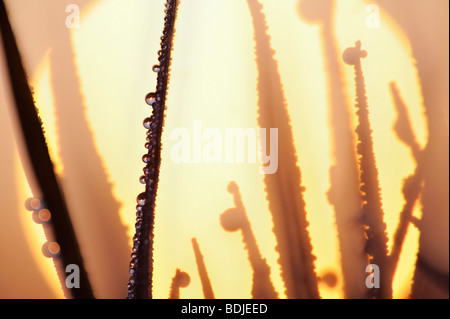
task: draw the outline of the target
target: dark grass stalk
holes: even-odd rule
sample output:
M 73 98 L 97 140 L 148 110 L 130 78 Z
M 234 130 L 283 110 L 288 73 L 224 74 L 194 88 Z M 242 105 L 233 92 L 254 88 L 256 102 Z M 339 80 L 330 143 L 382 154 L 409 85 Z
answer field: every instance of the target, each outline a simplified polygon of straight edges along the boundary
M 392 98 L 397 114 L 397 118 L 394 124 L 394 130 L 399 138 L 410 150 L 416 163 L 416 168 L 413 174 L 406 178 L 403 185 L 403 195 L 406 201 L 400 214 L 400 220 L 395 232 L 393 245 L 391 253 L 389 257 L 391 265 L 391 276 L 394 277 L 404 240 L 406 236 L 410 222 L 414 223 L 421 232 L 423 220 L 417 220 L 413 215 L 414 206 L 422 193 L 426 168 L 423 156 L 427 154 L 421 149 L 413 130 L 406 105 L 402 98 L 395 82 L 390 83 L 390 90 Z M 421 291 L 426 290 L 431 286 L 437 286 L 441 290 L 446 292 L 448 297 L 448 274 L 443 273 L 428 262 L 421 256 L 420 251 L 417 257 L 412 293 L 410 297 L 415 298 L 429 297 Z
M 413 212 L 415 205 L 419 198 L 423 187 L 423 172 L 420 166 L 417 166 L 414 173 L 406 178 L 405 179 L 403 185 L 403 196 L 405 200 L 402 210 L 400 213 L 400 219 L 394 234 L 393 240 L 393 244 L 391 252 L 389 255 L 390 275 L 392 281 L 395 275 L 403 245 L 405 239 L 408 231 L 409 223 L 413 221 Z
M 416 261 L 414 278 L 410 297 L 413 299 L 449 299 L 449 274 L 441 270 L 436 268 L 436 266 L 430 263 L 419 253 Z M 432 292 L 427 294 L 426 292 Z
M 80 288 L 69 290 L 74 298 L 94 298 L 93 294 L 70 217 L 64 197 L 53 169 L 53 164 L 50 158 L 40 118 L 35 107 L 33 97 L 29 87 L 27 76 L 23 66 L 19 50 L 16 43 L 9 20 L 3 0 L 0 0 L 0 27 L 8 68 L 17 114 L 25 142 L 25 146 L 31 161 L 31 165 L 46 206 L 52 214 L 52 225 L 55 238 L 61 248 L 60 257 L 63 267 L 57 267 L 57 272 L 63 288 L 65 287 L 65 267 L 70 264 L 77 264 L 80 270 Z M 40 192 L 36 188 L 32 193 L 36 194 Z
M 419 198 L 422 191 L 423 181 L 423 171 L 421 163 L 422 151 L 413 130 L 408 110 L 394 81 L 390 85 L 390 90 L 393 102 L 397 113 L 397 117 L 393 127 L 397 136 L 410 150 L 416 163 L 416 167 L 414 173 L 405 178 L 403 185 L 403 195 L 405 202 L 400 213 L 400 219 L 394 235 L 392 249 L 389 257 L 391 281 L 394 278 L 404 241 L 405 240 L 410 222 L 413 221 L 413 212 L 415 205 Z
M 0 102 L 0 148 L 1 152 L 0 163 L 0 204 L 2 202 L 0 230 L 0 255 L 2 259 L 0 275 L 0 281 L 2 289 L 0 289 L 0 299 L 31 298 L 38 298 L 47 299 L 54 298 L 55 295 L 46 279 L 42 276 L 38 262 L 34 257 L 30 246 L 25 234 L 27 230 L 23 227 L 21 214 L 15 213 L 18 211 L 23 212 L 23 204 L 19 199 L 19 183 L 16 170 L 17 161 L 15 152 L 17 148 L 9 123 L 10 119 L 6 105 Z M 2 46 L 0 43 L 0 65 L 4 66 Z M 6 100 L 1 95 L 0 100 Z
M 411 298 L 448 298 L 449 294 L 448 286 L 449 216 L 449 120 L 448 112 L 449 104 L 449 36 L 448 19 L 449 1 L 441 1 L 429 2 L 425 7 L 423 1 L 417 0 L 378 0 L 377 3 L 390 15 L 394 18 L 409 40 L 411 48 L 411 53 L 420 83 L 420 93 L 422 97 L 423 111 L 427 126 L 428 138 L 422 154 L 423 186 L 421 197 L 422 217 L 420 223 L 419 249 L 412 288 Z M 443 283 L 447 283 L 443 289 L 437 288 L 439 279 Z M 408 14 L 405 14 L 405 6 L 408 6 Z M 447 272 L 447 276 L 441 276 L 443 272 Z
M 395 82 L 390 83 L 390 90 L 392 98 L 397 114 L 397 118 L 394 124 L 394 130 L 398 137 L 410 150 L 416 163 L 415 172 L 404 180 L 403 191 L 405 202 L 400 216 L 400 220 L 395 232 L 392 250 L 390 255 L 391 273 L 391 277 L 394 277 L 397 267 L 403 244 L 410 222 L 414 223 L 420 232 L 422 228 L 422 221 L 416 219 L 413 215 L 413 209 L 423 191 L 424 177 L 424 152 L 421 148 L 413 131 L 407 107 L 401 96 Z M 449 278 L 448 274 L 443 273 L 430 264 L 419 254 L 417 257 L 414 282 L 412 292 L 412 297 L 424 296 L 420 291 L 423 287 L 424 283 L 427 282 L 426 286 L 429 290 L 430 282 L 432 286 L 436 286 L 439 290 L 448 292 L 449 288 Z
M 361 207 L 362 203 L 359 188 L 359 173 L 355 150 L 355 137 L 352 129 L 350 107 L 345 96 L 342 65 L 336 39 L 334 27 L 335 1 L 300 0 L 298 9 L 302 19 L 319 26 L 321 34 L 324 64 L 325 64 L 328 92 L 329 117 L 331 133 L 333 163 L 329 171 L 330 188 L 327 194 L 328 200 L 334 209 L 335 222 L 338 235 L 343 282 L 344 298 L 359 299 L 367 297 L 367 289 L 365 285 L 367 259 L 364 252 L 364 246 L 365 238 L 363 226 L 360 222 Z
M 389 86 L 392 99 L 397 113 L 397 117 L 393 126 L 394 131 L 396 134 L 399 140 L 403 142 L 410 150 L 417 164 L 422 156 L 422 151 L 413 130 L 409 114 L 408 109 L 400 94 L 399 90 L 395 82 L 391 82 Z
M 204 263 L 204 258 L 203 256 L 196 238 L 192 238 L 191 240 L 195 256 L 198 271 L 199 275 L 201 281 L 203 294 L 205 299 L 215 299 L 215 297 L 211 282 L 208 273 L 205 262 Z
M 94 134 L 87 115 L 87 106 L 84 99 L 77 70 L 75 50 L 72 46 L 70 32 L 68 28 L 55 28 L 52 34 L 47 35 L 50 39 L 54 38 L 52 49 L 49 56 L 50 60 L 50 79 L 54 101 L 56 106 L 54 111 L 59 142 L 59 153 L 64 165 L 64 175 L 62 179 L 62 185 L 65 192 L 70 195 L 67 199 L 69 207 L 72 213 L 75 230 L 78 234 L 83 255 L 90 273 L 91 281 L 98 298 L 116 298 L 123 295 L 123 288 L 128 279 L 128 266 L 130 250 L 127 228 L 122 222 L 120 216 L 121 204 L 113 194 L 113 185 L 109 178 L 105 164 L 95 143 Z M 64 8 L 55 5 L 55 10 Z
M 247 252 L 249 261 L 253 271 L 252 282 L 252 289 L 251 293 L 253 299 L 274 299 L 278 298 L 278 293 L 276 292 L 270 277 L 270 268 L 265 259 L 261 254 L 249 220 L 248 219 L 238 186 L 235 182 L 231 182 L 228 186 L 228 191 L 233 195 L 235 207 L 227 210 L 221 216 L 221 223 L 223 228 L 227 231 L 236 231 L 241 230 L 243 243 Z
M 383 219 L 384 213 L 382 208 L 382 204 L 378 176 L 378 171 L 375 158 L 373 146 L 372 131 L 369 118 L 369 111 L 366 94 L 365 83 L 361 65 L 361 58 L 368 56 L 366 51 L 361 50 L 361 42 L 357 41 L 354 47 L 347 48 L 343 54 L 343 59 L 346 64 L 353 65 L 355 73 L 356 95 L 356 112 L 358 119 L 358 123 L 356 131 L 358 137 L 357 152 L 359 156 L 360 174 L 360 188 L 362 195 L 363 204 L 362 209 L 362 221 L 365 226 L 365 232 L 367 237 L 365 250 L 369 257 L 369 262 L 378 266 L 381 272 L 389 271 L 389 266 L 387 252 L 387 244 L 388 240 L 386 230 L 386 225 Z M 374 298 L 381 299 L 392 298 L 392 283 L 389 279 L 389 276 L 380 276 L 380 289 L 371 289 L 369 293 Z
M 254 30 L 256 62 L 257 62 L 258 78 L 257 90 L 258 94 L 258 125 L 262 128 L 278 128 L 278 170 L 273 174 L 264 174 L 266 197 L 268 201 L 273 223 L 273 231 L 276 237 L 279 256 L 278 262 L 281 268 L 281 273 L 285 286 L 285 291 L 288 298 L 299 299 L 320 298 L 314 264 L 315 257 L 312 253 L 312 244 L 309 236 L 305 205 L 300 169 L 297 164 L 296 150 L 294 144 L 292 129 L 277 64 L 267 31 L 267 26 L 261 4 L 256 0 L 248 0 L 247 2 L 251 13 Z
M 161 138 L 164 122 L 164 114 L 169 76 L 171 57 L 171 53 L 177 9 L 177 0 L 167 0 L 165 13 L 163 34 L 161 38 L 161 49 L 159 53 L 159 58 L 160 63 L 158 67 L 157 85 L 155 95 L 156 102 L 152 103 L 153 111 L 152 115 L 149 119 L 150 124 L 150 128 L 147 133 L 148 149 L 148 153 L 144 155 L 143 160 L 146 164 L 144 171 L 146 182 L 145 192 L 138 195 L 138 204 L 142 204 L 137 206 L 136 232 L 133 239 L 133 248 L 132 259 L 130 263 L 130 272 L 132 275 L 129 280 L 128 287 L 128 299 L 152 299 L 153 275 L 153 255 L 155 208 L 161 159 Z

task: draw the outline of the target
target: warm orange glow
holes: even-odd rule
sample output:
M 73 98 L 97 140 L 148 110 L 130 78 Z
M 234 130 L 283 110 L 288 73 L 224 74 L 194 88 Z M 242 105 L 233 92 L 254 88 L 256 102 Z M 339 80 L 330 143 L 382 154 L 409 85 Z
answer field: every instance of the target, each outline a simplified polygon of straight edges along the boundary
M 167 298 L 174 273 L 177 268 L 190 275 L 190 283 L 180 290 L 181 298 L 203 298 L 202 288 L 191 243 L 193 236 L 198 240 L 212 284 L 216 298 L 251 298 L 252 272 L 240 233 L 225 232 L 220 223 L 220 214 L 233 207 L 233 198 L 227 190 L 227 185 L 234 180 L 239 187 L 243 203 L 261 254 L 271 269 L 271 280 L 280 298 L 286 298 L 276 248 L 276 242 L 263 179 L 258 164 L 238 163 L 174 163 L 171 159 L 171 148 L 176 142 L 169 137 L 175 128 L 185 128 L 192 133 L 194 121 L 200 120 L 203 129 L 216 128 L 223 133 L 226 128 L 257 128 L 257 69 L 255 60 L 252 22 L 246 1 L 181 1 L 178 13 L 163 138 L 162 162 L 156 207 L 154 298 Z M 120 219 L 127 227 L 129 251 L 134 233 L 136 196 L 145 189 L 138 179 L 142 175 L 145 134 L 141 121 L 150 115 L 151 110 L 143 98 L 154 89 L 156 76 L 150 69 L 156 61 L 163 14 L 159 1 L 131 1 L 101 0 L 82 11 L 81 28 L 71 30 L 70 35 L 88 123 L 93 133 L 92 139 L 112 186 L 113 194 L 120 205 Z M 301 20 L 296 10 L 297 0 L 276 1 L 262 0 L 289 112 L 302 180 L 308 221 L 320 291 L 322 298 L 344 298 L 339 248 L 333 207 L 326 198 L 330 185 L 329 169 L 333 162 L 328 106 L 326 72 L 319 27 Z M 365 25 L 367 3 L 363 0 L 337 1 L 335 15 L 336 44 L 341 52 L 359 39 L 369 56 L 362 61 L 366 85 L 376 158 L 390 249 L 404 201 L 402 190 L 404 178 L 414 172 L 416 164 L 409 150 L 396 136 L 392 128 L 396 115 L 389 90 L 389 83 L 395 80 L 408 108 L 414 130 L 421 147 L 425 147 L 428 137 L 420 84 L 408 39 L 392 17 L 383 12 L 380 29 L 369 29 Z M 51 83 L 50 58 L 53 49 L 50 44 L 30 78 L 56 173 L 61 176 L 63 187 L 66 167 L 61 155 L 58 125 L 65 125 L 57 120 L 54 90 Z M 63 297 L 53 263 L 40 252 L 45 241 L 41 225 L 34 224 L 24 208 L 20 219 L 26 235 L 26 239 L 40 272 L 56 297 Z M 394 298 L 408 297 L 418 248 L 419 231 L 410 225 L 393 284 Z M 354 76 L 352 68 L 343 65 L 346 100 L 352 107 L 352 122 L 356 127 Z M 31 194 L 18 159 L 16 157 L 19 200 L 22 204 Z M 50 221 L 52 212 L 41 208 L 38 216 L 43 222 Z M 61 249 L 55 241 L 46 246 L 50 253 L 56 255 Z M 414 215 L 420 218 L 422 208 L 419 202 L 415 207 Z M 123 295 L 114 292 L 116 298 L 125 297 L 127 283 L 123 282 Z M 39 200 L 27 203 L 34 209 L 40 208 Z M 64 193 L 69 200 L 73 194 Z
M 256 187 L 255 180 L 262 182 L 256 166 L 242 165 L 185 165 L 163 160 L 156 223 L 156 247 L 155 298 L 168 297 L 169 284 L 175 267 L 181 267 L 190 274 L 197 273 L 188 240 L 195 234 L 201 241 L 217 296 L 225 298 L 249 298 L 250 272 L 245 254 L 236 255 L 241 240 L 238 235 L 231 235 L 222 231 L 217 216 L 231 205 L 231 197 L 224 191 L 228 181 L 235 180 L 239 183 L 251 222 L 262 252 L 272 269 L 272 279 L 279 293 L 283 296 L 283 285 L 279 276 L 274 238 L 270 234 L 270 215 L 264 202 L 265 195 L 261 186 Z M 203 21 L 211 19 L 197 11 L 219 10 L 216 4 L 181 3 L 174 52 L 165 133 L 177 127 L 191 128 L 193 120 L 200 118 L 207 127 L 257 127 L 254 118 L 256 104 L 255 81 L 256 77 L 253 51 L 252 30 L 245 3 L 220 4 L 226 11 L 242 13 L 234 18 L 233 28 L 223 29 L 206 28 L 194 30 L 190 18 L 192 14 L 200 16 L 204 24 L 221 25 L 221 21 Z M 300 165 L 302 169 L 310 228 L 319 277 L 325 268 L 339 274 L 338 262 L 339 258 L 333 222 L 333 211 L 325 196 L 329 187 L 328 170 L 330 163 L 329 137 L 326 104 L 326 89 L 323 76 L 318 72 L 323 64 L 317 28 L 300 21 L 293 8 L 295 0 L 285 4 L 265 3 L 267 17 L 293 124 Z M 134 169 L 124 171 L 117 156 L 129 158 L 130 163 L 136 162 L 143 150 L 138 139 L 118 147 L 110 117 L 104 115 L 113 110 L 125 114 L 129 109 L 123 105 L 135 105 L 137 121 L 128 127 L 132 136 L 143 136 L 144 131 L 140 126 L 139 113 L 143 119 L 149 110 L 142 100 L 146 92 L 152 89 L 152 75 L 150 71 L 141 74 L 142 80 L 131 74 L 122 77 L 132 79 L 135 88 L 120 97 L 129 102 L 118 101 L 109 91 L 125 90 L 119 82 L 104 86 L 95 85 L 114 64 L 132 53 L 133 47 L 141 46 L 141 38 L 158 38 L 160 30 L 156 29 L 149 36 L 149 31 L 141 26 L 133 31 L 134 37 L 129 38 L 124 26 L 105 24 L 106 19 L 123 10 L 132 12 L 134 6 L 103 1 L 82 19 L 83 28 L 73 33 L 78 65 L 86 97 L 91 124 L 99 141 L 98 146 L 104 157 L 124 205 L 122 215 L 130 227 L 129 237 L 133 234 L 135 197 L 142 189 L 135 181 L 141 169 L 138 161 Z M 387 86 L 388 81 L 397 80 L 411 99 L 412 117 L 419 124 L 421 115 L 417 81 L 407 45 L 387 23 L 381 30 L 354 29 L 348 19 L 360 20 L 365 18 L 364 3 L 355 2 L 338 4 L 336 28 L 340 47 L 352 44 L 355 38 L 361 39 L 370 55 L 364 65 L 368 80 L 367 89 L 371 110 L 388 229 L 391 237 L 402 205 L 401 186 L 402 178 L 413 171 L 410 155 L 393 137 L 390 128 L 394 115 Z M 411 282 L 411 271 L 417 247 L 417 234 L 410 234 L 401 265 L 406 265 L 397 277 L 394 292 L 406 282 Z M 93 32 L 103 34 L 115 26 L 116 40 L 123 39 L 128 42 L 111 52 L 109 38 L 103 38 L 103 44 Z M 182 292 L 183 298 L 201 298 L 201 289 L 198 279 L 193 277 L 192 283 Z M 186 61 L 186 51 L 215 49 L 198 62 Z M 320 285 L 323 298 L 340 298 L 339 284 L 333 289 Z M 163 159 L 170 159 L 170 145 L 174 145 L 166 133 L 163 137 Z M 207 91 L 191 91 L 185 82 L 200 85 L 204 81 L 212 82 Z M 148 40 L 148 54 L 142 61 L 151 60 L 160 42 Z M 348 96 L 353 99 L 352 70 L 347 68 Z M 294 34 L 301 34 L 302 41 L 284 41 L 288 28 Z M 234 108 L 245 110 L 244 117 L 236 123 Z M 189 33 L 198 34 L 198 38 L 182 43 Z M 424 124 L 417 126 L 418 135 L 424 140 Z M 162 18 L 162 14 L 154 4 L 155 19 Z M 44 102 L 37 96 L 38 105 L 51 105 L 51 100 Z M 386 41 L 391 48 L 388 56 L 384 56 Z M 214 75 L 209 68 L 202 70 L 206 65 L 215 65 Z M 237 71 L 246 77 L 236 82 Z M 385 74 L 379 72 L 380 66 L 391 71 Z M 168 255 L 166 251 L 177 251 L 176 256 Z M 109 56 L 109 59 L 98 59 L 93 56 Z M 233 92 L 231 101 L 224 92 Z M 193 190 L 189 185 L 195 179 L 196 186 Z M 177 192 L 172 182 L 177 177 Z M 226 24 L 227 14 L 220 16 Z M 346 12 L 360 12 L 360 16 Z M 208 47 L 201 48 L 203 43 L 208 43 Z M 100 72 L 91 72 L 94 67 Z M 219 101 L 215 96 L 224 96 Z M 215 112 L 205 112 L 213 108 Z M 173 201 L 174 192 L 177 200 Z

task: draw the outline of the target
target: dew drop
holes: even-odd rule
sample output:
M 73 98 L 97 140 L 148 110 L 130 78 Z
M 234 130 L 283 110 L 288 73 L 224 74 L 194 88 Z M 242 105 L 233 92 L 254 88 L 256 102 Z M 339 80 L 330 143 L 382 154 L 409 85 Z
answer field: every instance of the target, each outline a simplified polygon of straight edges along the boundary
M 59 244 L 55 242 L 51 242 L 48 246 L 48 249 L 51 254 L 56 254 L 58 253 L 60 249 Z
M 48 222 L 50 219 L 51 218 L 51 214 L 49 210 L 47 209 L 41 209 L 38 214 L 40 220 L 44 223 Z
M 59 255 L 60 251 L 60 247 L 58 243 L 56 242 L 47 242 L 43 245 L 42 249 L 43 255 L 50 258 L 52 257 L 56 257 Z
M 142 156 L 142 160 L 144 163 L 148 163 L 149 161 L 149 156 L 146 154 L 145 154 Z
M 37 198 L 28 198 L 25 202 L 25 206 L 27 210 L 32 211 L 38 211 L 41 206 L 41 201 Z
M 150 129 L 151 125 L 151 120 L 148 116 L 147 118 L 145 118 L 143 122 L 143 126 L 147 129 Z
M 43 223 L 39 217 L 39 213 L 37 212 L 33 212 L 32 214 L 32 218 L 34 222 L 38 224 L 42 224 Z
M 152 68 L 153 71 L 157 73 L 160 72 L 161 69 L 159 65 L 154 65 Z
M 141 193 L 137 196 L 137 202 L 140 206 L 144 206 L 146 202 L 146 194 L 143 192 Z
M 145 184 L 147 179 L 145 175 L 142 175 L 139 179 L 139 180 L 141 184 Z
M 156 94 L 157 93 L 151 92 L 147 94 L 145 98 L 146 103 L 151 106 L 152 105 L 156 102 Z

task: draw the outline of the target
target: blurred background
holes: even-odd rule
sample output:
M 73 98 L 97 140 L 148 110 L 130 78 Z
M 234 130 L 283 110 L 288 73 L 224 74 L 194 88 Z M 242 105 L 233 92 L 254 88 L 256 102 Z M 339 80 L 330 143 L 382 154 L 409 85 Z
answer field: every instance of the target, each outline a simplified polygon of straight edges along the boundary
M 284 95 L 301 179 L 314 261 L 320 295 L 324 298 L 346 298 L 351 284 L 344 273 L 363 259 L 361 244 L 356 240 L 348 253 L 343 245 L 343 233 L 354 233 L 355 215 L 339 222 L 328 192 L 332 183 L 329 170 L 336 162 L 335 148 L 340 144 L 333 126 L 342 119 L 330 112 L 336 103 L 347 106 L 350 131 L 356 128 L 354 70 L 342 61 L 342 52 L 359 40 L 369 56 L 362 60 L 384 216 L 390 249 L 405 200 L 402 190 L 405 178 L 414 173 L 417 163 L 409 147 L 396 133 L 394 126 L 399 114 L 395 92 L 400 96 L 408 112 L 417 147 L 423 152 L 423 191 L 412 212 L 416 222 L 409 226 L 393 282 L 393 298 L 421 298 L 448 298 L 449 247 L 448 152 L 449 141 L 448 58 L 448 0 L 386 0 L 310 1 L 306 0 L 260 0 Z M 136 196 L 145 189 L 138 179 L 142 175 L 145 133 L 142 121 L 152 113 L 144 98 L 156 86 L 156 74 L 151 70 L 157 60 L 164 15 L 164 1 L 131 0 L 4 0 L 36 101 L 53 163 L 65 196 L 95 296 L 99 298 L 125 298 L 135 218 Z M 236 205 L 226 187 L 232 181 L 236 182 L 258 249 L 270 268 L 270 280 L 279 297 L 286 298 L 287 294 L 278 259 L 277 242 L 265 187 L 264 175 L 259 173 L 259 163 L 176 163 L 171 160 L 171 148 L 176 144 L 169 133 L 178 128 L 186 128 L 192 136 L 194 121 L 200 120 L 203 129 L 258 128 L 258 66 L 255 57 L 254 17 L 249 9 L 256 1 L 232 0 L 180 0 L 174 43 L 164 131 L 161 170 L 156 209 L 155 233 L 154 298 L 167 298 L 177 267 L 190 275 L 190 284 L 180 291 L 180 298 L 204 298 L 191 239 L 197 238 L 216 298 L 251 298 L 253 272 L 240 234 L 226 231 L 221 225 L 220 215 Z M 2 204 L 0 227 L 0 298 L 65 298 L 52 259 L 43 256 L 41 248 L 45 241 L 42 226 L 35 223 L 24 205 L 35 187 L 16 114 L 8 78 L 4 53 L 0 49 L 0 200 Z M 66 9 L 71 3 L 79 7 L 79 25 L 75 25 Z M 357 269 L 362 273 L 355 280 L 364 285 L 364 269 Z

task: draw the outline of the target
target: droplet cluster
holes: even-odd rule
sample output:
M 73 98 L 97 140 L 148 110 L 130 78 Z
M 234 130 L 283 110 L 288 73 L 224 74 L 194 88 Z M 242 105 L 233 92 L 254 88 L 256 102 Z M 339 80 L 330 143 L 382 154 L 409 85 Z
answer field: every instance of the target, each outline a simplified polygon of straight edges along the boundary
M 32 217 L 33 221 L 44 226 L 51 223 L 51 213 L 46 207 L 44 202 L 38 198 L 32 198 L 28 198 L 25 202 L 25 208 L 32 212 Z M 60 254 L 60 247 L 58 243 L 54 241 L 48 240 L 42 247 L 42 251 L 43 255 L 50 258 L 54 257 L 58 257 Z M 44 231 L 47 237 L 47 233 L 44 227 Z
M 145 148 L 148 152 L 142 156 L 142 160 L 145 165 L 143 169 L 143 175 L 139 177 L 139 182 L 145 185 L 145 191 L 139 194 L 137 198 L 135 231 L 129 268 L 130 277 L 128 284 L 128 299 L 132 299 L 151 298 L 153 263 L 153 236 L 155 203 L 159 173 L 161 145 L 161 137 L 164 119 L 165 102 L 166 96 L 170 62 L 171 60 L 170 55 L 172 44 L 177 5 L 177 0 L 168 0 L 165 5 L 165 13 L 163 34 L 161 38 L 161 48 L 158 52 L 158 61 L 160 62 L 152 67 L 153 72 L 157 73 L 157 82 L 156 91 L 148 93 L 145 97 L 145 102 L 152 107 L 152 112 L 151 116 L 144 119 L 143 124 L 144 128 L 147 129 Z
M 46 224 L 50 223 L 51 219 L 51 215 L 50 211 L 46 208 L 45 209 L 45 205 L 40 199 L 36 198 L 29 198 L 25 201 L 25 205 L 26 209 L 32 212 L 32 220 L 38 224 Z

